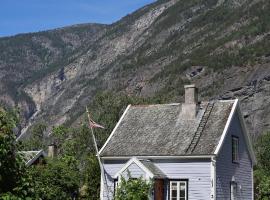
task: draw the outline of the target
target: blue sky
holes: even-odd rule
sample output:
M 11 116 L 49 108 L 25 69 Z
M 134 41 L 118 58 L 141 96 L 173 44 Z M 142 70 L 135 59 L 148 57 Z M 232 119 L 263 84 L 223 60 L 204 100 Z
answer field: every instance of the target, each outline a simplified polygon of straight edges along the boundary
M 93 22 L 100 23 L 104 23 L 108 24 L 113 22 L 145 5 L 155 1 L 156 0 L 0 0 L 0 37 L 5 36 L 14 35 L 20 33 L 34 32 L 38 31 L 51 29 L 79 23 L 89 23 Z

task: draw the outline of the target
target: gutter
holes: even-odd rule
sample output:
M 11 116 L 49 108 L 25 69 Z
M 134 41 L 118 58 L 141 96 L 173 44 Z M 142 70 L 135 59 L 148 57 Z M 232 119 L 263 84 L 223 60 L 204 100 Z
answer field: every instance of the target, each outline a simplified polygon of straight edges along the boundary
M 198 155 L 184 156 L 186 155 L 180 156 L 107 156 L 101 157 L 101 159 L 106 160 L 123 160 L 130 159 L 134 157 L 136 157 L 138 159 L 210 159 L 214 156 L 215 156 L 214 154 L 211 154 L 207 155 Z

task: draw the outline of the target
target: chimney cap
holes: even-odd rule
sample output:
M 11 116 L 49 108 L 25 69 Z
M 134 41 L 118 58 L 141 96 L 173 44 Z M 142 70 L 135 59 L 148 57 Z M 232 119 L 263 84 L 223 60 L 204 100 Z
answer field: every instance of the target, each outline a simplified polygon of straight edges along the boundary
M 54 142 L 52 142 L 47 145 L 49 146 L 56 146 L 56 143 Z
M 187 88 L 196 88 L 196 85 L 195 84 L 192 84 L 188 85 L 184 85 L 185 90 Z

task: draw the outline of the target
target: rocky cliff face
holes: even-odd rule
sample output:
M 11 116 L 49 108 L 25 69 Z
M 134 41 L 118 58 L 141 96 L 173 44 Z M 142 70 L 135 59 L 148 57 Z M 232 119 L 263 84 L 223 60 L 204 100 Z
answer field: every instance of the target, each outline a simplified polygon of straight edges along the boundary
M 45 32 L 21 35 L 13 37 L 0 39 L 0 80 L 0 101 L 11 106 L 18 105 L 23 111 L 25 120 L 23 125 L 37 121 L 42 120 L 51 125 L 61 124 L 65 122 L 69 124 L 76 120 L 82 113 L 85 105 L 89 103 L 98 91 L 105 91 L 124 92 L 131 95 L 150 96 L 160 96 L 169 102 L 182 101 L 183 84 L 191 82 L 199 86 L 202 99 L 227 98 L 241 98 L 242 108 L 249 128 L 254 136 L 270 128 L 269 100 L 270 92 L 270 2 L 266 0 L 172 0 L 168 1 L 160 0 L 143 8 L 111 25 L 102 25 L 92 24 L 76 26 Z

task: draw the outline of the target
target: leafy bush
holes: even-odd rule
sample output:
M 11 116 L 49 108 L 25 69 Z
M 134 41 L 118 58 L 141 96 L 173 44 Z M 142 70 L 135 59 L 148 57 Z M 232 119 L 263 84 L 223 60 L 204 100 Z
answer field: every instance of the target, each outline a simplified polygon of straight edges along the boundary
M 42 165 L 38 166 L 34 166 L 29 169 L 29 176 L 32 180 L 31 185 L 33 193 L 32 194 L 33 199 L 39 199 L 48 200 L 53 199 L 57 200 L 68 199 L 72 199 L 72 197 L 78 195 L 79 183 L 79 169 L 77 168 L 77 164 L 75 159 L 71 157 L 64 157 L 60 159 L 56 159 L 48 161 L 47 165 L 43 166 Z
M 270 198 L 270 161 L 269 163 L 270 157 L 270 132 L 267 133 L 259 137 L 256 146 L 256 151 L 258 163 L 257 167 L 254 173 L 255 179 L 255 191 L 256 199 L 259 200 L 269 200 Z
M 87 158 L 86 162 L 85 177 L 84 181 L 85 183 L 85 198 L 89 200 L 95 200 L 99 199 L 100 191 L 100 169 L 98 161 L 95 155 L 91 155 Z M 83 197 L 83 195 L 81 192 L 81 196 Z
M 116 191 L 115 200 L 148 200 L 149 198 L 150 193 L 152 189 L 152 183 L 141 178 L 136 179 L 132 179 L 130 178 L 126 180 L 125 178 L 121 177 L 121 181 L 118 186 Z
M 258 200 L 269 200 L 270 198 L 270 175 L 268 174 L 263 170 L 259 168 L 260 169 L 256 169 L 254 173 L 255 191 L 255 199 Z
M 15 141 L 15 134 L 13 133 L 13 129 L 15 126 L 17 120 L 16 117 L 12 116 L 3 109 L 0 106 L 0 194 L 3 193 L 11 191 L 18 185 L 21 180 L 21 177 L 25 170 L 24 168 L 24 164 L 20 155 L 16 152 L 19 147 L 17 143 Z

